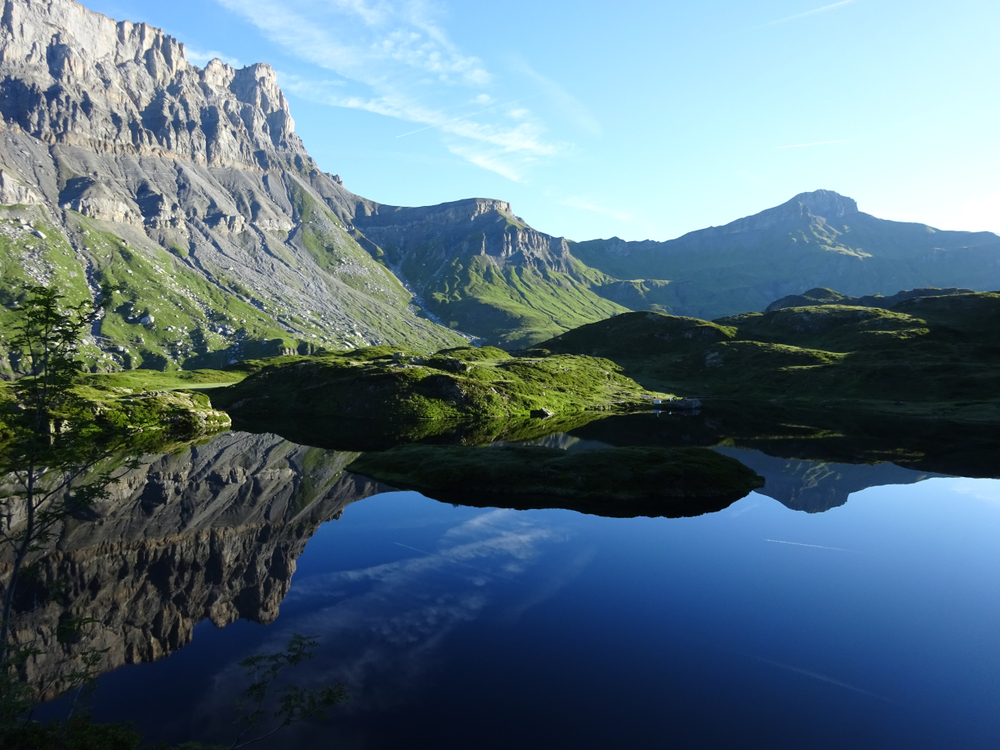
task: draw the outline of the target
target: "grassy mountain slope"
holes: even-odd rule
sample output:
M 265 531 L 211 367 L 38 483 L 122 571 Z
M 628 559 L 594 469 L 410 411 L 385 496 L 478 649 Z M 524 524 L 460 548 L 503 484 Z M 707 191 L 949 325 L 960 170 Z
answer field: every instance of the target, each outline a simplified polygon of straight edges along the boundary
M 14 309 L 25 283 L 55 283 L 73 301 L 91 296 L 91 288 L 105 282 L 119 286 L 116 303 L 95 328 L 81 353 L 95 370 L 219 367 L 246 358 L 312 351 L 322 348 L 347 348 L 380 341 L 405 341 L 413 348 L 431 350 L 465 339 L 427 320 L 421 320 L 408 310 L 410 296 L 394 276 L 360 247 L 325 207 L 303 191 L 298 194 L 304 218 L 292 237 L 281 243 L 276 237 L 264 252 L 283 255 L 289 283 L 315 286 L 336 305 L 336 316 L 328 309 L 309 309 L 253 288 L 244 270 L 220 269 L 207 277 L 195 258 L 173 246 L 169 251 L 132 229 L 67 211 L 59 227 L 44 207 L 0 207 L 0 269 L 4 282 L 2 324 L 9 325 L 15 317 Z M 12 372 L 0 338 L 0 372 Z

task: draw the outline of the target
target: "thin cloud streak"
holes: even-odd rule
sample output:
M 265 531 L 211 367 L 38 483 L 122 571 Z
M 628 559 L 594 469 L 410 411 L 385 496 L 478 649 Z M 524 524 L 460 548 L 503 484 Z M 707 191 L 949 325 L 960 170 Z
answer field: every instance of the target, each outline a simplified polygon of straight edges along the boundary
M 634 217 L 631 213 L 616 210 L 603 207 L 583 198 L 575 196 L 571 196 L 560 201 L 561 205 L 569 207 L 592 212 L 611 217 L 623 222 L 631 221 Z
M 511 67 L 514 71 L 528 78 L 539 88 L 544 91 L 547 97 L 558 104 L 562 110 L 570 115 L 579 127 L 590 135 L 595 136 L 603 136 L 603 130 L 600 124 L 586 106 L 559 84 L 534 70 L 527 62 L 520 58 L 515 58 L 512 62 Z
M 781 540 L 765 539 L 766 542 L 788 545 L 803 547 L 856 554 L 870 554 L 861 551 L 818 545 Z
M 826 13 L 857 2 L 860 0 L 840 0 L 842 1 L 825 6 L 789 16 L 752 27 L 746 31 L 751 31 L 769 27 L 789 22 L 795 20 L 815 15 Z
M 893 700 L 861 688 L 852 685 L 820 673 L 757 656 L 752 658 L 754 658 L 763 663 L 817 680 L 832 685 L 890 703 L 898 703 Z
M 831 141 L 816 142 L 788 145 L 776 147 L 773 150 L 779 150 L 809 147 L 834 144 L 852 142 L 858 139 L 850 138 L 849 139 L 829 140 Z

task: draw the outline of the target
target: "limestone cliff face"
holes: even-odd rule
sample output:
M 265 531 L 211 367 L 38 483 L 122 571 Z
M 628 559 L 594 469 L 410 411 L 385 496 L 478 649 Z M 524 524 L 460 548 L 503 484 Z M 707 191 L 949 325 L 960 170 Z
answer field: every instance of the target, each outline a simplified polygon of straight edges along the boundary
M 409 208 L 362 203 L 353 223 L 370 239 L 387 251 L 399 263 L 416 261 L 442 263 L 476 254 L 487 259 L 499 269 L 511 264 L 528 268 L 543 268 L 566 273 L 572 271 L 572 259 L 566 241 L 534 230 L 513 214 L 510 204 L 499 200 L 474 198 L 430 207 Z M 416 274 L 406 274 L 407 279 Z
M 381 490 L 377 484 L 342 471 L 355 455 L 296 446 L 275 436 L 228 433 L 180 454 L 148 457 L 139 468 L 127 472 L 107 500 L 60 530 L 55 551 L 41 560 L 38 584 L 20 598 L 16 637 L 22 642 L 33 642 L 43 653 L 29 661 L 26 678 L 36 686 L 81 665 L 85 650 L 107 649 L 96 669 L 103 673 L 124 664 L 155 660 L 189 643 L 195 624 L 207 618 L 220 628 L 240 618 L 263 623 L 274 621 L 306 543 L 321 523 L 339 518 L 349 504 Z M 81 637 L 60 643 L 57 626 L 72 618 L 94 618 Z M 63 589 L 58 601 L 46 592 L 47 585 L 57 581 Z M 46 696 L 58 694 L 64 682 L 59 679 L 44 689 Z
M 204 70 L 187 63 L 183 44 L 146 23 L 116 22 L 73 2 L 54 0 L 6 0 L 0 25 L 0 63 L 5 74 L 0 94 L 0 112 L 7 123 L 44 142 L 80 145 L 97 152 L 177 156 L 208 165 L 254 167 L 300 160 L 299 166 L 313 166 L 293 128 L 287 103 L 270 66 L 258 64 L 237 71 L 215 59 Z
M 103 280 L 124 285 L 126 306 L 112 311 L 91 340 L 100 369 L 136 366 L 222 366 L 231 360 L 317 346 L 336 348 L 404 339 L 433 349 L 462 339 L 409 311 L 410 295 L 352 236 L 351 219 L 360 199 L 345 189 L 339 179 L 319 171 L 302 144 L 273 69 L 263 63 L 235 69 L 215 59 L 202 69 L 187 61 L 183 44 L 148 24 L 114 21 L 71 0 L 5 0 L 0 18 L 0 228 L 13 224 L 14 231 L 0 232 L 0 252 L 15 270 L 6 285 L 53 282 L 93 294 Z M 147 312 L 158 322 L 144 332 L 131 329 Z M 46 237 L 39 243 L 29 237 L 36 228 Z M 0 371 L 6 369 L 0 345 Z

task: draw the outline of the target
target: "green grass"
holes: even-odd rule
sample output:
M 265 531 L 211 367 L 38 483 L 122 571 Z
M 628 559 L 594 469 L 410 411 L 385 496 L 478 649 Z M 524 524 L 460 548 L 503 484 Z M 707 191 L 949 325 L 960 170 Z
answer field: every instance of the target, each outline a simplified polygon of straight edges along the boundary
M 690 396 L 788 403 L 853 404 L 860 409 L 974 420 L 1000 420 L 1000 327 L 1000 294 L 975 293 L 913 299 L 897 304 L 893 310 L 832 305 L 778 309 L 768 313 L 733 316 L 712 322 L 649 313 L 634 313 L 584 327 L 539 344 L 539 350 L 604 356 L 619 363 L 625 373 L 648 388 L 668 390 Z
M 213 392 L 214 404 L 244 418 L 272 415 L 307 414 L 314 418 L 353 418 L 386 421 L 488 419 L 528 417 L 533 410 L 546 409 L 556 414 L 641 407 L 661 395 L 647 391 L 625 376 L 617 365 L 607 360 L 571 355 L 560 355 L 537 358 L 498 358 L 489 350 L 484 358 L 466 360 L 456 356 L 454 348 L 426 357 L 388 347 L 372 347 L 345 353 L 333 353 L 317 357 L 286 357 L 270 361 L 246 363 L 246 369 L 253 373 L 239 384 Z
M 99 435 L 117 436 L 123 428 L 132 431 L 129 439 L 131 448 L 148 452 L 167 452 L 180 444 L 190 442 L 229 428 L 232 422 L 227 414 L 213 409 L 208 395 L 190 390 L 166 389 L 152 391 L 128 378 L 130 374 L 124 373 L 118 378 L 111 376 L 82 376 L 72 390 L 85 414 L 100 431 Z M 9 437 L 3 424 L 4 414 L 16 407 L 10 387 L 0 387 L 0 451 L 4 448 L 3 441 Z
M 135 370 L 111 373 L 93 374 L 86 374 L 80 377 L 81 385 L 108 390 L 118 388 L 133 391 L 160 391 L 193 388 L 205 385 L 230 385 L 240 381 L 247 375 L 243 372 L 233 371 L 200 370 L 163 372 L 148 370 Z

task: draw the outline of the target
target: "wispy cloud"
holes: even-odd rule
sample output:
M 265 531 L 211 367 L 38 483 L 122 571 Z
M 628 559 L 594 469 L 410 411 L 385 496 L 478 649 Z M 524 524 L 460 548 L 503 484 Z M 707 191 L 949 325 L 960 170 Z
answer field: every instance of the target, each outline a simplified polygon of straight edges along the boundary
M 526 182 L 522 170 L 494 154 L 487 151 L 464 145 L 451 144 L 446 147 L 450 152 L 481 168 L 494 172 L 514 182 L 521 183 Z
M 526 61 L 519 57 L 515 57 L 512 61 L 511 66 L 513 70 L 527 78 L 564 112 L 569 115 L 575 121 L 576 125 L 588 134 L 594 136 L 602 135 L 602 128 L 600 124 L 587 107 L 558 83 L 534 70 Z
M 624 222 L 630 221 L 635 217 L 631 213 L 601 206 L 585 198 L 575 196 L 571 196 L 560 201 L 560 204 L 569 207 L 592 212 L 611 217 Z
M 445 81 L 462 81 L 474 85 L 482 85 L 490 80 L 490 76 L 477 57 L 463 54 L 451 43 L 424 3 L 350 0 L 217 0 L 226 8 L 242 16 L 255 25 L 269 38 L 299 58 L 363 82 L 375 83 L 391 69 L 408 68 L 421 74 L 431 74 Z
M 860 1 L 858 0 L 841 0 L 841 1 L 772 21 L 752 27 L 747 31 L 765 28 L 816 15 L 823 14 Z
M 217 0 L 220 4 L 256 25 L 266 37 L 303 61 L 340 77 L 329 81 L 321 70 L 314 80 L 282 75 L 282 84 L 291 93 L 329 105 L 363 110 L 421 126 L 403 132 L 398 138 L 436 129 L 449 151 L 481 167 L 521 182 L 526 168 L 536 159 L 561 152 L 562 145 L 548 140 L 544 125 L 519 100 L 501 104 L 485 89 L 495 78 L 478 57 L 465 53 L 449 39 L 437 6 L 418 0 Z
M 847 139 L 843 139 L 815 142 L 787 145 L 775 147 L 774 150 L 780 150 L 798 148 L 827 145 L 834 144 L 852 142 L 857 139 L 852 138 Z

